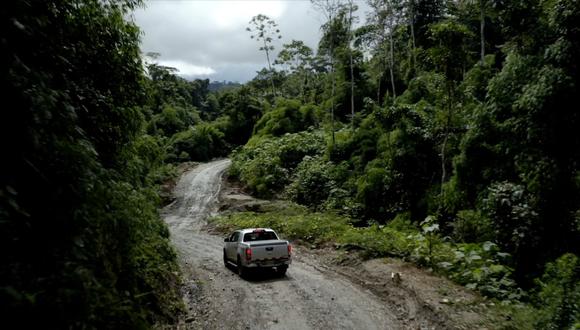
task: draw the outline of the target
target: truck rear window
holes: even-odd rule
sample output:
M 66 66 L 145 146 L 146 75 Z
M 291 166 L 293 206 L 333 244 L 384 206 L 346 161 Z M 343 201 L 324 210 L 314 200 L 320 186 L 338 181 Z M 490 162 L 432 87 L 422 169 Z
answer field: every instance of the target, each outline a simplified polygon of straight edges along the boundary
M 275 233 L 271 231 L 256 231 L 258 232 L 254 232 L 246 233 L 244 236 L 244 242 L 258 241 L 269 240 L 276 240 L 278 239 Z

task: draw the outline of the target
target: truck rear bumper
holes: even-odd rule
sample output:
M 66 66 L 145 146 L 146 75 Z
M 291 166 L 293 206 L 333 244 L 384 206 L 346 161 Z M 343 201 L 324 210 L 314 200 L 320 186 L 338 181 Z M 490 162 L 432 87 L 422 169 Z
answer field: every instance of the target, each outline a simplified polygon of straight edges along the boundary
M 284 260 L 257 260 L 249 262 L 246 266 L 246 267 L 251 268 L 269 268 L 274 267 L 287 266 L 291 264 L 291 259 L 286 259 Z

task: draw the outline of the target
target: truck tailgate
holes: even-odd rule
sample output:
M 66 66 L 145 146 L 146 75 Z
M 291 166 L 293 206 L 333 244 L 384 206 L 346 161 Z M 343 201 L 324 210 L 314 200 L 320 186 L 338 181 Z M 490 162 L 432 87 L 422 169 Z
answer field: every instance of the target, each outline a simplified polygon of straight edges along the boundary
M 249 244 L 252 251 L 252 260 L 263 260 L 280 259 L 284 259 L 288 258 L 288 243 L 284 241 L 274 240 L 268 241 L 262 241 L 252 242 Z

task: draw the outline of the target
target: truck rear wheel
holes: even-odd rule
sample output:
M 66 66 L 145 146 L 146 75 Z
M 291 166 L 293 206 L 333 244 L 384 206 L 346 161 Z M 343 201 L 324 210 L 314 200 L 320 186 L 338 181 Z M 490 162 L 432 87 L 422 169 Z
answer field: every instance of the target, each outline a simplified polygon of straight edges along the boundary
M 287 271 L 288 267 L 287 265 L 283 265 L 285 266 L 281 266 L 277 267 L 276 272 L 277 270 L 277 275 L 281 277 L 284 277 Z
M 243 278 L 246 276 L 247 272 L 246 268 L 242 265 L 240 257 L 238 255 L 237 262 L 237 271 L 239 276 Z

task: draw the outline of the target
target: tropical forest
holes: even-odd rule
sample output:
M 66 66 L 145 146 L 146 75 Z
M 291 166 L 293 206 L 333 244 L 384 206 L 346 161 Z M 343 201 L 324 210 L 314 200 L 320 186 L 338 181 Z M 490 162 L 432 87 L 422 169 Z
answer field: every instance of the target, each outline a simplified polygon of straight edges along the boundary
M 227 304 L 255 305 L 245 286 L 273 285 L 271 290 L 296 294 L 283 282 L 241 281 L 232 288 L 246 294 L 218 304 L 212 294 L 220 289 L 207 283 L 227 274 L 227 268 L 206 269 L 195 256 L 215 247 L 219 264 L 225 232 L 241 228 L 272 228 L 295 245 L 296 256 L 285 281 L 311 275 L 298 254 L 333 255 L 363 265 L 373 260 L 395 260 L 477 298 L 476 308 L 444 297 L 437 304 L 483 315 L 477 320 L 438 316 L 437 308 L 425 309 L 425 326 L 394 318 L 391 329 L 580 329 L 580 48 L 580 1 L 574 0 L 311 0 L 308 5 L 321 23 L 312 33 L 321 37 L 314 46 L 297 39 L 271 16 L 256 12 L 240 31 L 262 65 L 249 80 L 240 83 L 183 77 L 177 68 L 163 64 L 163 52 L 145 52 L 141 46 L 143 34 L 131 13 L 149 4 L 140 0 L 16 0 L 3 3 L 0 32 L 4 105 L 0 115 L 2 158 L 0 165 L 0 306 L 6 328 L 109 329 L 308 328 L 277 317 L 271 323 L 242 323 L 226 318 Z M 202 237 L 192 251 L 179 248 L 190 232 L 174 233 L 170 211 L 176 200 L 173 191 L 194 167 L 225 159 L 231 162 L 219 181 L 266 206 L 208 213 Z M 309 328 L 335 328 L 330 321 L 308 313 Z M 187 311 L 205 306 L 222 305 L 215 318 Z M 399 287 L 412 280 L 405 271 L 392 271 L 383 278 L 400 277 Z M 324 298 L 324 310 L 340 310 L 340 298 Z M 341 328 L 373 328 L 342 322 Z

